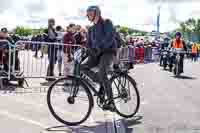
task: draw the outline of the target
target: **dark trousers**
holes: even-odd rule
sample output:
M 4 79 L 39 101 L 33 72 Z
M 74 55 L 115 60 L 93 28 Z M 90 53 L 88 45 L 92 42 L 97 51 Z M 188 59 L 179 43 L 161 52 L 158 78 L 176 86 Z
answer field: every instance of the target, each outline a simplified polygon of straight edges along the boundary
M 196 63 L 197 59 L 197 54 L 196 53 L 192 53 L 192 61 L 195 61 Z
M 38 55 L 38 52 L 40 48 L 40 44 L 38 43 L 39 44 L 35 44 L 35 57 L 39 56 Z
M 54 76 L 54 66 L 56 62 L 57 58 L 57 52 L 56 45 L 49 45 L 48 49 L 48 53 L 49 63 L 47 71 L 47 76 Z
M 107 76 L 107 73 L 109 69 L 112 64 L 112 62 L 114 58 L 115 54 L 111 53 L 102 53 L 96 56 L 90 56 L 87 58 L 85 63 L 81 64 L 81 68 L 80 66 L 81 71 L 82 71 L 95 82 L 99 82 L 105 89 L 106 93 L 108 97 L 108 98 L 112 98 L 112 94 L 111 85 Z M 99 70 L 100 71 L 96 73 L 90 70 L 91 69 L 95 67 L 98 66 Z
M 7 73 L 8 72 L 10 68 L 11 72 L 13 70 L 13 66 L 14 66 L 14 70 L 18 70 L 19 72 L 20 68 L 20 61 L 18 57 L 18 51 L 14 52 L 11 53 L 11 58 L 9 58 L 9 52 L 5 53 L 5 55 L 3 59 L 4 69 Z M 9 59 L 10 61 L 11 64 L 9 64 Z M 14 57 L 14 53 L 15 55 L 15 60 Z M 9 66 L 10 65 L 12 66 Z
M 160 58 L 160 66 L 163 65 L 163 55 L 161 55 Z

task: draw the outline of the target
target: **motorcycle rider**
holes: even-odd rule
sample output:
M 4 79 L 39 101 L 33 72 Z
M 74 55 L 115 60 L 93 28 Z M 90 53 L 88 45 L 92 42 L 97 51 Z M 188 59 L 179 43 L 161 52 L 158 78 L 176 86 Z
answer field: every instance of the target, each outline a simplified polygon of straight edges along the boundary
M 174 49 L 175 48 L 181 48 L 185 51 L 187 51 L 187 47 L 185 41 L 182 39 L 181 38 L 182 36 L 180 32 L 176 32 L 175 37 L 175 38 L 172 42 L 170 46 L 170 48 Z M 184 54 L 180 54 L 180 73 L 183 73 L 183 66 Z M 173 55 L 170 60 L 171 60 L 170 63 L 170 67 L 169 65 L 170 69 L 170 72 L 172 72 L 173 63 L 175 59 L 175 55 Z
M 163 58 L 162 51 L 163 51 L 167 48 L 169 47 L 169 38 L 164 38 L 164 42 L 162 43 L 161 44 L 160 49 L 161 53 L 160 60 L 160 66 L 162 66 L 163 62 Z
M 101 86 L 99 92 L 100 94 L 104 94 L 104 88 L 105 90 L 105 94 L 107 94 L 108 99 L 111 99 L 112 97 L 111 85 L 107 76 L 107 72 L 116 54 L 116 50 L 117 46 L 115 38 L 115 32 L 114 27 L 110 19 L 103 19 L 101 15 L 101 11 L 99 7 L 97 6 L 89 6 L 87 10 L 87 15 L 88 19 L 94 24 L 88 30 L 87 42 L 86 46 L 88 47 L 87 52 L 89 52 L 87 60 L 81 66 L 81 70 L 84 71 L 86 75 L 96 82 L 99 82 Z M 104 103 L 103 108 L 103 109 L 107 110 L 111 110 L 114 109 L 113 102 L 109 102 L 111 103 Z M 98 66 L 99 70 L 98 74 L 92 71 L 87 71 L 97 66 Z M 101 95 L 104 96 L 106 95 Z

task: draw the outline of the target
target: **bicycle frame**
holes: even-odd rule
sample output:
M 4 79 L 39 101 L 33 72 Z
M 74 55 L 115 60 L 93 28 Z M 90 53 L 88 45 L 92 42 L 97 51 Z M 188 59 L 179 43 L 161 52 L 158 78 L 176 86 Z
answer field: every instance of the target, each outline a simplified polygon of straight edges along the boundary
M 79 77 L 81 81 L 82 80 L 87 86 L 87 87 L 91 88 L 89 89 L 93 91 L 93 93 L 99 97 L 100 97 L 100 96 L 97 90 L 95 89 L 91 83 L 90 83 L 85 79 L 81 77 L 80 66 L 82 64 L 77 61 L 75 61 L 74 66 L 74 76 Z
M 75 76 L 79 78 L 78 80 L 82 80 L 86 85 L 97 97 L 101 98 L 101 96 L 98 91 L 99 90 L 97 90 L 93 87 L 92 83 L 89 82 L 86 78 L 82 78 L 80 72 L 81 74 L 80 69 L 80 65 L 81 65 L 80 63 L 75 61 L 74 66 L 74 76 Z M 112 76 L 110 77 L 113 78 L 117 75 L 124 74 L 124 72 L 117 72 L 111 71 L 108 73 Z M 73 94 L 73 96 L 76 96 L 77 92 L 78 94 L 79 89 L 74 89 Z M 117 99 L 121 97 L 122 96 L 118 96 L 116 97 L 111 98 L 113 99 L 108 99 L 108 101 L 111 100 Z M 117 88 L 120 93 L 119 89 L 119 85 L 122 84 L 120 80 L 118 86 L 116 85 Z M 126 82 L 125 83 L 126 85 Z
M 76 57 L 74 64 L 74 66 L 73 75 L 79 78 L 79 80 L 82 80 L 86 85 L 97 97 L 102 98 L 98 91 L 96 90 L 92 84 L 93 83 L 88 82 L 90 81 L 86 79 L 88 78 L 85 78 L 81 77 L 81 69 L 80 71 L 81 62 L 78 57 L 77 59 Z M 108 75 L 111 75 L 111 78 L 110 79 L 114 78 L 116 75 L 116 77 L 122 74 L 128 73 L 127 69 L 126 71 L 121 71 L 121 70 L 119 71 L 112 71 L 108 72 L 107 76 Z M 75 89 L 73 93 L 73 96 L 76 96 L 77 92 L 78 94 L 79 89 Z M 120 95 L 116 97 L 111 98 L 113 99 L 108 99 L 108 101 L 116 99 L 121 97 Z M 119 93 L 119 95 L 121 91 L 119 90 L 119 86 L 121 83 L 121 82 L 120 80 L 118 86 L 116 86 Z M 86 73 L 85 75 L 87 76 Z M 113 93 L 112 91 L 111 93 Z M 83 73 L 84 75 L 84 72 Z M 126 85 L 126 82 L 125 83 Z

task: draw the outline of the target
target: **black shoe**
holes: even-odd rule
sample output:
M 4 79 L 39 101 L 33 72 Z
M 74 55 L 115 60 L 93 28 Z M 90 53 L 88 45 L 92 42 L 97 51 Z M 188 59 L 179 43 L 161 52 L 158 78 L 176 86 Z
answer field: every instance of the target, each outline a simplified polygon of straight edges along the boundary
M 113 67 L 114 70 L 118 70 L 119 69 L 119 65 L 118 64 L 114 64 Z
M 106 110 L 104 111 L 108 110 L 112 112 L 115 112 L 115 107 L 114 103 L 110 102 L 111 103 L 105 104 L 103 106 L 103 110 Z
M 182 70 L 180 70 L 180 73 L 184 73 L 184 71 Z
M 59 77 L 62 76 L 61 72 L 60 74 L 59 72 Z
M 129 65 L 129 69 L 133 69 L 134 67 L 133 63 L 130 63 Z

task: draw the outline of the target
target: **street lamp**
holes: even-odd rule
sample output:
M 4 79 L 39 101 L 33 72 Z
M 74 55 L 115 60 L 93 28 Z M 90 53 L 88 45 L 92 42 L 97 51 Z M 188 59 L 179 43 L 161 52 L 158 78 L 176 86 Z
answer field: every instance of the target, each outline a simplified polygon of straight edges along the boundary
M 159 4 L 158 8 L 157 21 L 156 28 L 157 26 L 157 38 L 160 38 L 160 12 L 161 6 Z

